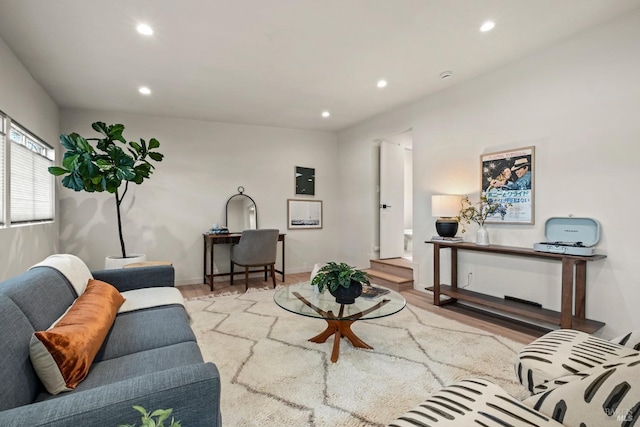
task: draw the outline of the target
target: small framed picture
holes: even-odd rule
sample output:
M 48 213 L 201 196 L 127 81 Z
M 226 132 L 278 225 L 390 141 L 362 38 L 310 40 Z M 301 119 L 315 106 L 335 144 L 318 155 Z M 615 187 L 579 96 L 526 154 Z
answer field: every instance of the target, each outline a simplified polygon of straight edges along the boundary
M 296 166 L 295 169 L 295 195 L 315 195 L 315 169 L 311 168 Z
M 494 153 L 481 154 L 481 194 L 486 196 L 488 200 L 502 204 L 506 208 L 486 219 L 486 223 L 534 224 L 535 158 L 535 147 L 531 146 L 522 148 Z
M 287 199 L 287 213 L 288 211 L 287 226 L 288 229 L 321 229 L 323 225 L 322 222 L 322 201 L 318 200 Z

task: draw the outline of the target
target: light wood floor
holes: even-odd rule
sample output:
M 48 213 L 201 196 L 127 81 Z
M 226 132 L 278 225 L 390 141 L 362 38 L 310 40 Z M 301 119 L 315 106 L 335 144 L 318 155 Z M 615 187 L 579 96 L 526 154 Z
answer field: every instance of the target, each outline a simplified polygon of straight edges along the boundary
M 499 335 L 517 342 L 527 344 L 543 334 L 541 333 L 527 332 L 503 326 L 466 314 L 456 312 L 433 305 L 430 296 L 424 293 L 414 289 L 401 292 L 409 304 L 437 314 L 449 319 L 455 320 L 493 334 Z M 201 284 L 184 285 L 178 287 L 185 298 L 192 298 L 210 295 L 215 295 L 231 293 L 245 293 L 245 285 L 244 278 L 236 278 L 232 287 L 229 281 L 214 282 L 214 291 L 210 291 L 209 285 Z M 277 285 L 290 285 L 309 280 L 310 273 L 285 274 L 286 281 L 283 283 L 277 274 Z M 271 278 L 266 282 L 259 278 L 249 278 L 249 287 L 256 288 L 272 287 Z

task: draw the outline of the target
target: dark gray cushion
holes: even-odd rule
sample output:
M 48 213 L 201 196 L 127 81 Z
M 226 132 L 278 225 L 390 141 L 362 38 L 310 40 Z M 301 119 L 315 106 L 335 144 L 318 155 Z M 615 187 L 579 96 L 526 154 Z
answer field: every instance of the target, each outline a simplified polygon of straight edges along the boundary
M 29 353 L 29 340 L 34 331 L 28 320 L 14 302 L 5 296 L 0 294 L 0 360 L 2 364 L 0 371 L 0 410 L 6 409 L 31 403 L 36 396 L 41 390 L 41 384 L 31 364 Z
M 82 391 L 155 372 L 199 363 L 204 363 L 198 345 L 194 342 L 186 342 L 165 347 L 157 348 L 132 354 L 125 356 L 96 363 L 92 365 L 87 376 L 72 393 L 77 393 Z M 52 396 L 44 390 L 37 398 L 38 401 L 63 396 L 64 393 L 56 396 Z
M 53 268 L 47 267 L 36 267 L 24 273 L 4 281 L 0 283 L 0 293 L 10 298 L 28 318 L 35 330 L 45 330 L 67 310 L 77 296 L 71 285 L 63 275 Z
M 56 427 L 81 426 L 116 426 L 123 423 L 140 423 L 140 415 L 132 409 L 132 405 L 140 405 L 149 410 L 158 409 L 173 408 L 175 419 L 180 420 L 185 427 L 214 427 L 221 426 L 220 415 L 220 378 L 216 367 L 210 363 L 202 363 L 152 373 L 131 378 L 115 383 L 98 387 L 79 393 L 74 392 L 64 393 L 55 398 L 2 412 L 0 412 L 0 425 L 4 427 L 35 427 L 39 426 Z
M 42 385 L 34 371 L 29 357 L 29 342 L 35 330 L 46 330 L 54 321 L 60 317 L 73 302 L 76 296 L 75 292 L 65 277 L 56 270 L 49 267 L 38 267 L 0 283 L 0 359 L 3 365 L 0 374 L 0 409 L 5 409 L 30 403 L 42 389 Z
M 150 267 L 127 268 L 92 271 L 92 275 L 96 280 L 100 280 L 108 283 L 114 286 L 121 292 L 137 289 L 153 287 L 173 287 L 175 283 L 175 272 L 173 266 L 148 266 Z
M 190 327 L 187 313 L 182 305 L 170 305 L 118 314 L 114 323 L 95 359 L 96 362 L 119 357 L 141 351 L 196 340 L 193 332 Z

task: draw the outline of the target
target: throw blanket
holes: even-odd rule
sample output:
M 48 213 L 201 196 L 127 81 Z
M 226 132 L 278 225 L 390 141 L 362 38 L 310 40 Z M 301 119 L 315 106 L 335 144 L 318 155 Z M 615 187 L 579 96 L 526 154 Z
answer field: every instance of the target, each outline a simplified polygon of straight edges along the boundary
M 75 255 L 67 254 L 55 254 L 48 257 L 39 263 L 29 268 L 31 269 L 44 266 L 53 268 L 57 270 L 66 277 L 76 292 L 77 296 L 81 295 L 84 291 L 90 278 L 91 280 L 93 277 L 89 269 L 83 261 Z

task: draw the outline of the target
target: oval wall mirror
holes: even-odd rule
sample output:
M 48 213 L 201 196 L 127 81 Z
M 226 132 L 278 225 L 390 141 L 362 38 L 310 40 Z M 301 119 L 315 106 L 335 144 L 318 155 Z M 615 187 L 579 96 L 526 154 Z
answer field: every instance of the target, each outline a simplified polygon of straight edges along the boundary
M 254 200 L 249 196 L 244 193 L 244 189 L 241 185 L 238 189 L 238 193 L 229 198 L 226 205 L 226 224 L 230 233 L 239 233 L 244 230 L 249 229 L 258 229 L 257 211 L 257 207 Z

